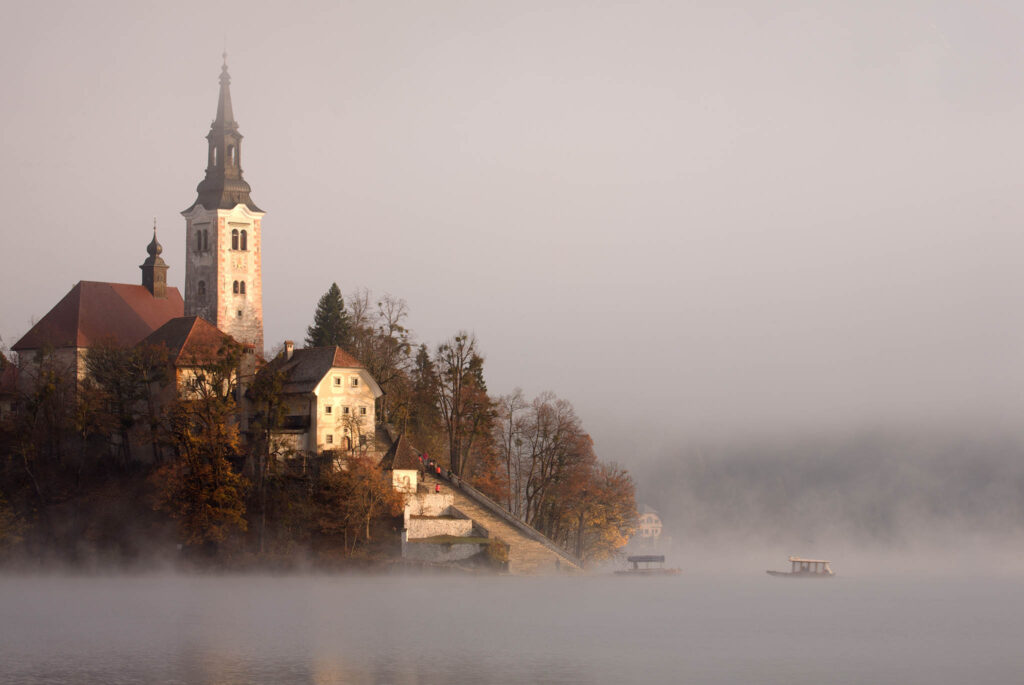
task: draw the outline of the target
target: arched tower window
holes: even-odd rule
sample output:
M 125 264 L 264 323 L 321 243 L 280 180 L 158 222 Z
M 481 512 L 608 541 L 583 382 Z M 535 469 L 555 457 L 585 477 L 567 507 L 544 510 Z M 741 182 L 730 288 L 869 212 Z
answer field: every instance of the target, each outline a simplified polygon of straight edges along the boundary
M 240 290 L 239 289 L 239 281 L 234 281 L 233 284 L 233 293 L 235 294 L 239 294 Z
M 235 145 L 229 145 L 227 149 L 228 149 L 228 163 L 233 166 L 237 164 L 236 149 Z
M 231 249 L 235 250 L 239 250 L 239 231 L 236 229 L 232 229 L 232 247 Z
M 196 246 L 196 252 L 202 251 L 203 245 L 203 236 L 201 230 L 196 230 L 196 237 L 197 241 Z
M 244 251 L 248 250 L 247 245 L 247 231 L 243 229 L 240 234 L 240 249 Z
M 218 166 L 219 156 L 219 151 L 217 147 L 216 146 L 212 148 L 213 152 L 213 166 Z
M 200 280 L 197 284 L 197 295 L 200 302 L 204 302 L 206 298 L 206 286 L 205 281 Z
M 203 248 L 204 252 L 209 250 L 208 239 L 208 230 L 204 228 L 203 233 Z
M 246 285 L 245 281 L 241 281 L 239 284 L 240 290 L 240 294 L 244 295 L 245 293 L 246 295 Z

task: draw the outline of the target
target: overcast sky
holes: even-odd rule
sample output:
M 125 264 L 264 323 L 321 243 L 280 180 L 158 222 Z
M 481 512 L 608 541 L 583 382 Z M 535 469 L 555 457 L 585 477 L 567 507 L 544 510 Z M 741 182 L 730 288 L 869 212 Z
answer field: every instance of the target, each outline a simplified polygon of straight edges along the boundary
M 9 346 L 81 279 L 136 283 L 155 216 L 172 286 L 184 281 L 184 218 L 205 168 L 207 130 L 215 112 L 221 51 L 228 46 L 235 114 L 244 135 L 244 173 L 265 216 L 263 264 L 266 347 L 303 337 L 317 299 L 331 283 L 405 297 L 418 338 L 432 345 L 465 327 L 479 337 L 492 392 L 552 390 L 575 404 L 603 457 L 628 463 L 697 434 L 813 430 L 878 422 L 1017 422 L 1024 393 L 1024 135 L 1024 8 L 1013 2 L 526 2 L 436 2 L 251 3 L 16 3 L 6 8 L 0 35 L 0 198 L 0 335 Z

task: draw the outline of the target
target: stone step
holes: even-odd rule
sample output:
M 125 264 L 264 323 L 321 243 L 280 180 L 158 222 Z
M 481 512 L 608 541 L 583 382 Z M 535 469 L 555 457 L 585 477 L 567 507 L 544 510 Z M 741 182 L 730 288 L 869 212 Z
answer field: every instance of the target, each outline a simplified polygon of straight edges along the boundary
M 435 484 L 440 482 L 443 494 L 451 494 L 454 507 L 487 530 L 491 538 L 499 538 L 509 546 L 509 560 L 508 569 L 510 574 L 535 574 L 554 573 L 579 569 L 576 565 L 536 540 L 530 538 L 517 528 L 493 514 L 457 488 L 451 487 L 447 482 L 428 475 L 429 489 L 433 491 Z

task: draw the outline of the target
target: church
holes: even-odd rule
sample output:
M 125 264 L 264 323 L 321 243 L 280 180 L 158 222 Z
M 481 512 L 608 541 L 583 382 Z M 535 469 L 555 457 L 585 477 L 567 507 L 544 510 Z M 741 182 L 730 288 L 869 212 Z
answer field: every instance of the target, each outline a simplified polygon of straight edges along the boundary
M 296 350 L 289 341 L 280 361 L 265 366 L 262 294 L 262 211 L 254 202 L 242 170 L 242 136 L 234 116 L 226 56 L 220 72 L 216 114 L 208 132 L 205 176 L 197 187 L 195 201 L 181 213 L 185 221 L 185 293 L 168 286 L 166 265 L 155 227 L 138 284 L 80 281 L 12 347 L 21 361 L 18 382 L 24 387 L 33 382 L 33 361 L 41 359 L 44 350 L 76 387 L 87 376 L 86 355 L 90 347 L 101 342 L 122 346 L 161 345 L 168 350 L 177 394 L 197 364 L 214 359 L 225 335 L 242 345 L 245 353 L 239 372 L 243 387 L 263 366 L 284 374 L 289 411 L 282 434 L 291 450 L 306 452 L 351 448 L 375 449 L 375 402 L 383 393 L 361 363 L 337 347 Z M 240 406 L 240 424 L 246 426 L 245 408 Z
M 184 298 L 177 288 L 167 286 L 168 265 L 161 259 L 162 248 L 154 231 L 142 269 L 141 284 L 128 284 L 81 281 L 11 348 L 21 356 L 30 358 L 43 349 L 50 349 L 79 380 L 85 376 L 84 353 L 92 345 L 104 339 L 126 347 L 137 344 L 174 318 L 197 315 L 262 357 L 264 341 L 263 337 L 260 238 L 262 211 L 251 201 L 249 184 L 243 179 L 241 164 L 241 135 L 234 119 L 230 93 L 230 79 L 225 57 L 220 76 L 220 89 L 215 119 L 207 135 L 208 151 L 205 178 L 198 184 L 196 200 L 183 213 L 186 226 L 186 254 Z

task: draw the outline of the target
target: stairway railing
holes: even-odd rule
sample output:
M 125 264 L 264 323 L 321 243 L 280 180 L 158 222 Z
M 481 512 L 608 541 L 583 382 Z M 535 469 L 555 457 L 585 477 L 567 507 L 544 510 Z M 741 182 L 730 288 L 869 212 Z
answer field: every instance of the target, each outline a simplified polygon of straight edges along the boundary
M 452 487 L 458 489 L 478 504 L 486 509 L 491 513 L 515 528 L 531 539 L 543 545 L 578 568 L 582 568 L 582 563 L 577 557 L 562 548 L 541 532 L 526 523 L 489 497 L 458 477 L 452 478 L 445 470 L 441 474 L 431 473 L 430 475 L 445 481 Z

